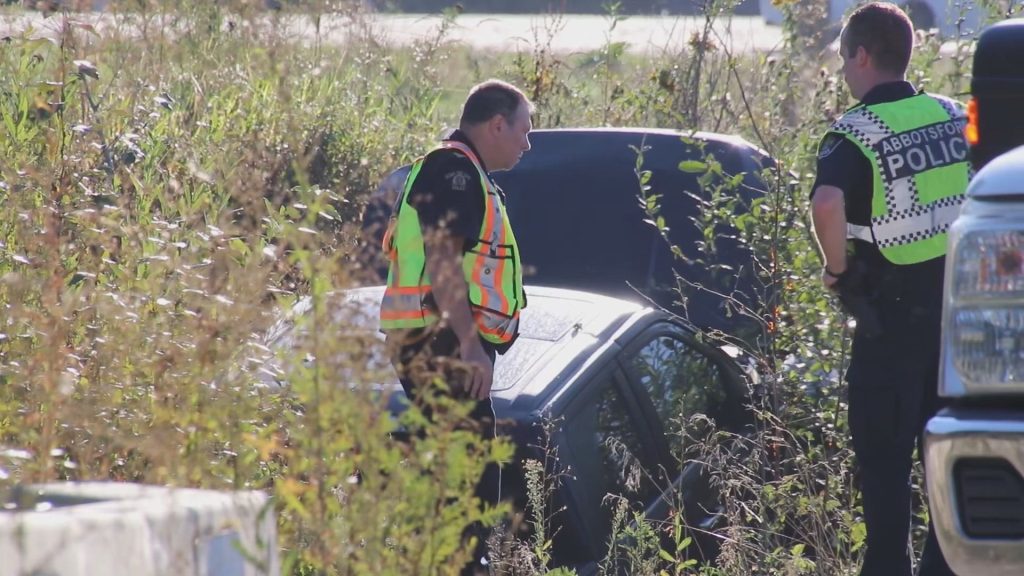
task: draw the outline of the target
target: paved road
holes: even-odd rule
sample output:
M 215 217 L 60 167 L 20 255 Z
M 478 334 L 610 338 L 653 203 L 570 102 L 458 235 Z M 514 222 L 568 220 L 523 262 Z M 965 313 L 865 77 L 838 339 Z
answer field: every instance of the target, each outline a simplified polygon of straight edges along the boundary
M 552 49 L 559 52 L 581 52 L 600 48 L 606 41 L 625 42 L 630 50 L 639 53 L 657 53 L 666 49 L 672 50 L 681 46 L 703 29 L 704 19 L 693 17 L 630 17 L 612 26 L 606 17 L 591 15 L 575 15 L 559 18 L 540 16 L 506 15 L 461 15 L 454 21 L 449 38 L 486 50 L 509 50 L 526 49 L 550 41 Z M 781 28 L 768 25 L 759 17 L 734 17 L 715 26 L 720 39 L 734 51 L 767 50 L 778 47 L 781 42 Z M 393 15 L 370 17 L 370 24 L 395 42 L 406 43 L 435 34 L 442 21 L 433 16 Z
M 656 54 L 664 50 L 675 51 L 703 28 L 704 19 L 693 17 L 629 17 L 613 26 L 604 16 L 574 15 L 561 17 L 525 15 L 491 15 L 465 14 L 457 17 L 450 25 L 446 38 L 483 50 L 515 51 L 549 44 L 552 50 L 563 53 L 582 52 L 598 49 L 607 42 L 624 42 L 631 52 Z M 443 22 L 440 17 L 428 15 L 374 15 L 353 18 L 337 16 L 324 18 L 320 27 L 325 42 L 339 43 L 362 31 L 370 30 L 377 39 L 388 43 L 407 45 L 418 40 L 435 38 Z M 723 21 L 716 25 L 716 42 L 722 42 L 734 52 L 777 49 L 781 42 L 781 28 L 767 24 L 759 17 L 742 16 Z M 0 16 L 0 36 L 17 36 L 31 26 L 34 36 L 54 36 L 60 27 L 60 16 L 44 19 L 37 12 L 16 16 Z M 269 16 L 260 22 L 269 26 L 273 21 L 284 27 L 289 36 L 311 40 L 316 36 L 312 19 L 305 17 L 274 18 Z M 72 15 L 76 19 L 90 23 L 99 30 L 114 24 L 116 17 L 108 14 L 87 13 Z

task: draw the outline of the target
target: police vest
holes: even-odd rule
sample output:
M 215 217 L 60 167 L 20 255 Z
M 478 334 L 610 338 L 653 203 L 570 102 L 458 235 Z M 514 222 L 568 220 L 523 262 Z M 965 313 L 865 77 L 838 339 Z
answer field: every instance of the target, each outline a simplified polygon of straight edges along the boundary
M 408 196 L 427 156 L 440 150 L 453 149 L 465 155 L 476 167 L 484 192 L 484 216 L 479 235 L 472 249 L 464 253 L 462 265 L 469 292 L 469 301 L 478 331 L 485 340 L 499 344 L 511 341 L 517 333 L 520 310 L 525 306 L 519 251 L 500 195 L 484 171 L 479 160 L 468 146 L 454 141 L 444 141 L 440 147 L 414 162 L 398 203 L 397 216 L 393 216 L 383 243 L 383 248 L 390 261 L 387 285 L 381 308 L 380 323 L 382 330 L 425 327 L 437 321 L 437 311 L 432 304 L 430 279 L 427 275 L 423 235 L 417 211 L 408 202 Z
M 963 131 L 967 120 L 954 100 L 940 96 L 922 93 L 912 97 L 882 104 L 860 105 L 851 109 L 830 127 L 829 132 L 840 134 L 855 143 L 870 162 L 873 172 L 871 226 L 848 225 L 848 237 L 875 243 L 885 258 L 894 264 L 911 264 L 926 261 L 945 254 L 947 230 L 958 214 L 971 173 L 968 157 L 968 147 Z

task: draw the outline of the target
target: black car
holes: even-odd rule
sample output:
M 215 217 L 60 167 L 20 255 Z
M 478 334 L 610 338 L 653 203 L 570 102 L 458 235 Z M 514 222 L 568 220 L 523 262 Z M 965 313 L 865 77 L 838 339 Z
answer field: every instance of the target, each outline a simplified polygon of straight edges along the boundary
M 603 128 L 537 130 L 530 133 L 532 148 L 511 171 L 494 173 L 494 178 L 507 194 L 507 205 L 519 245 L 528 283 L 585 290 L 633 300 L 648 300 L 686 317 L 700 329 L 717 329 L 732 335 L 757 325 L 738 316 L 723 294 L 758 312 L 771 297 L 771 290 L 757 280 L 752 253 L 736 239 L 736 231 L 721 221 L 713 225 L 713 254 L 697 222 L 709 208 L 712 187 L 732 181 L 720 201 L 734 200 L 733 213 L 743 212 L 768 189 L 761 175 L 776 164 L 766 153 L 739 137 L 699 132 L 691 134 L 672 130 Z M 409 169 L 405 166 L 388 176 L 372 197 L 364 217 L 366 253 L 362 255 L 376 273 L 376 281 L 382 282 L 387 269 L 379 248 L 386 223 Z M 658 196 L 670 243 L 679 246 L 686 260 L 676 259 L 645 211 L 638 171 L 650 171 L 649 194 Z M 675 273 L 685 279 L 686 305 L 679 303 Z M 702 166 L 720 165 L 719 174 L 705 176 L 707 186 L 700 182 Z M 642 164 L 638 167 L 638 153 L 642 150 Z
M 527 507 L 522 463 L 529 459 L 546 461 L 538 446 L 553 445 L 557 459 L 553 473 L 567 472 L 555 494 L 551 510 L 565 509 L 556 515 L 552 555 L 555 564 L 575 567 L 581 575 L 594 573 L 608 546 L 613 503 L 605 498 L 610 494 L 627 496 L 653 521 L 667 521 L 673 512 L 682 510 L 688 523 L 703 530 L 715 528 L 719 520 L 717 499 L 699 463 L 686 457 L 680 437 L 681 423 L 705 414 L 717 430 L 743 431 L 750 421 L 748 377 L 735 358 L 739 350 L 711 346 L 701 341 L 695 332 L 669 314 L 628 301 L 571 290 L 528 287 L 529 304 L 522 314 L 520 339 L 496 363 L 492 395 L 495 411 L 517 448 L 516 460 L 503 474 L 502 492 L 520 509 Z M 334 309 L 349 311 L 336 314 L 374 334 L 383 287 L 354 289 L 332 296 Z M 691 555 L 705 557 L 716 553 L 715 538 L 697 529 Z M 290 320 L 274 330 L 268 345 L 273 348 L 294 346 Z M 391 410 L 402 411 L 404 395 L 392 372 L 392 381 L 381 385 L 392 393 Z M 308 299 L 294 310 L 297 314 L 309 313 Z M 274 382 L 288 378 L 279 373 Z

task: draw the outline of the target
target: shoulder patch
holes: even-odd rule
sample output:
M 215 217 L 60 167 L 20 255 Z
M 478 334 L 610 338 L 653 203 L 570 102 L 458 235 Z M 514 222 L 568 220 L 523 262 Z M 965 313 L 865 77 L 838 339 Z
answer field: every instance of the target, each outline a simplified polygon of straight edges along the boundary
M 843 141 L 843 137 L 833 133 L 830 133 L 825 136 L 819 145 L 817 156 L 818 159 L 822 159 L 827 157 L 838 148 L 839 144 Z
M 445 178 L 450 184 L 452 190 L 462 191 L 465 190 L 471 176 L 467 172 L 461 171 L 454 171 L 446 174 Z

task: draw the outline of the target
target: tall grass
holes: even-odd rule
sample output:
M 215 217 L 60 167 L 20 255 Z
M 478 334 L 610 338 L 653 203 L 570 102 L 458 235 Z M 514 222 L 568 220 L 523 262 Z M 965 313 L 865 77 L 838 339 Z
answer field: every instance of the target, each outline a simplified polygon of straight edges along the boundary
M 766 285 L 781 287 L 776 305 L 758 316 L 763 334 L 752 356 L 760 373 L 757 431 L 735 443 L 704 437 L 705 456 L 727 503 L 723 552 L 716 566 L 697 567 L 682 561 L 689 530 L 682 525 L 649 527 L 675 536 L 676 549 L 663 550 L 641 522 L 624 522 L 640 546 L 629 557 L 645 570 L 713 574 L 838 574 L 853 567 L 864 536 L 851 479 L 841 384 L 845 333 L 815 280 L 818 263 L 804 215 L 817 135 L 849 102 L 823 42 L 807 39 L 814 16 L 790 8 L 786 44 L 777 54 L 732 54 L 712 24 L 730 17 L 730 2 L 708 1 L 706 27 L 682 48 L 643 58 L 612 42 L 589 54 L 556 54 L 548 41 L 561 25 L 555 14 L 539 29 L 529 51 L 485 56 L 447 41 L 453 12 L 428 39 L 400 48 L 383 43 L 355 3 L 313 3 L 269 13 L 258 3 L 130 1 L 106 20 L 57 12 L 0 47 L 0 304 L 0 477 L 0 485 L 55 480 L 110 479 L 223 489 L 265 489 L 275 494 L 288 574 L 453 574 L 467 553 L 458 545 L 463 526 L 480 519 L 493 526 L 508 510 L 478 510 L 470 487 L 485 463 L 512 456 L 504 441 L 481 442 L 443 420 L 429 437 L 396 444 L 377 383 L 386 378 L 387 358 L 368 325 L 332 294 L 366 275 L 360 267 L 358 216 L 378 179 L 425 149 L 452 120 L 468 86 L 490 76 L 502 77 L 523 86 L 538 106 L 536 126 L 633 125 L 739 133 L 779 160 L 770 194 L 734 223 L 761 257 L 757 268 Z M 966 43 L 946 56 L 935 39 L 924 39 L 914 80 L 924 87 L 957 94 L 965 88 Z M 300 298 L 311 312 L 283 337 L 294 353 L 268 347 L 263 335 Z M 541 539 L 519 547 L 518 573 L 545 573 L 546 550 Z M 347 22 L 348 40 L 336 42 L 330 26 Z

